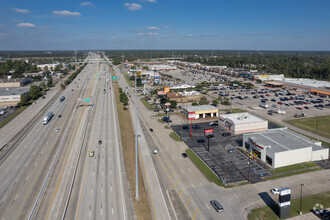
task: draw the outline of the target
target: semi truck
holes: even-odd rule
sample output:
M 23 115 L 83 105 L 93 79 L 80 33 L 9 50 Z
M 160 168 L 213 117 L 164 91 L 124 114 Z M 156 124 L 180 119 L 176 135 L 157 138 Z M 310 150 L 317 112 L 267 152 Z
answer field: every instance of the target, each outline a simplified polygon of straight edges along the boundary
M 65 96 L 63 96 L 60 98 L 60 102 L 63 102 L 65 100 Z
M 45 116 L 43 120 L 43 124 L 46 125 L 51 119 L 54 115 L 52 111 L 49 111 Z

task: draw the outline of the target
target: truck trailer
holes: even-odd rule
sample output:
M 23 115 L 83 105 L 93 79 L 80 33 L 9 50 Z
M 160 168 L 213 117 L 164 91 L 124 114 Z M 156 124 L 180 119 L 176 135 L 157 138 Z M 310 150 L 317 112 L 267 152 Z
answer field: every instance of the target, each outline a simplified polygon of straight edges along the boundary
M 49 112 L 45 115 L 45 116 L 43 120 L 43 124 L 46 125 L 51 119 L 54 115 L 52 111 L 51 111 Z

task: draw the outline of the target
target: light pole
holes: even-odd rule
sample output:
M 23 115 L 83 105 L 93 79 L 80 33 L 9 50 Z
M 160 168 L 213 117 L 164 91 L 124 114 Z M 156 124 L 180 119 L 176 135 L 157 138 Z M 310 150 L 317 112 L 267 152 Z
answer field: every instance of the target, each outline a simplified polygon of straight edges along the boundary
M 138 153 L 137 132 L 137 87 L 137 83 L 136 70 L 135 73 L 135 112 L 134 110 L 135 116 L 134 115 L 135 119 L 135 152 L 136 168 L 136 200 L 140 199 L 139 198 L 138 185 Z
M 300 201 L 300 215 L 302 215 L 302 189 L 304 185 L 305 184 L 301 184 L 301 188 Z

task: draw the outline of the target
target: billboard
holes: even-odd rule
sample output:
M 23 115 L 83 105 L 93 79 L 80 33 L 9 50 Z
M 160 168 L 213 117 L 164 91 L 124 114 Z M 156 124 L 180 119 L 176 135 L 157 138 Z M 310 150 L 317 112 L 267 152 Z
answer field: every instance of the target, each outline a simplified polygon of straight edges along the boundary
M 164 95 L 167 94 L 163 91 L 158 91 L 158 95 Z
M 164 87 L 164 93 L 169 93 L 170 91 L 170 87 Z
M 194 120 L 196 117 L 195 112 L 189 112 L 188 115 L 188 120 Z
M 213 129 L 205 129 L 204 132 L 205 135 L 213 134 Z

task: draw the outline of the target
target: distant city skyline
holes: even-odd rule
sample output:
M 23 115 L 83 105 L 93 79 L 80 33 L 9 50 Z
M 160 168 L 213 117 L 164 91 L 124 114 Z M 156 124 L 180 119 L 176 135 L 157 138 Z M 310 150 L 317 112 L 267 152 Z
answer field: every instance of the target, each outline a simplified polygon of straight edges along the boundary
M 115 50 L 140 49 L 159 49 L 174 50 L 178 49 L 235 50 L 284 50 L 307 51 L 330 51 L 330 45 L 330 1 L 322 0 L 313 1 L 309 0 L 271 0 L 267 1 L 255 0 L 240 0 L 232 1 L 210 0 L 199 1 L 193 0 L 143 0 L 105 1 L 98 0 L 92 1 L 66 1 L 62 0 L 47 2 L 39 0 L 22 1 L 14 0 L 8 1 L 0 0 L 0 50 L 101 50 L 111 49 Z

